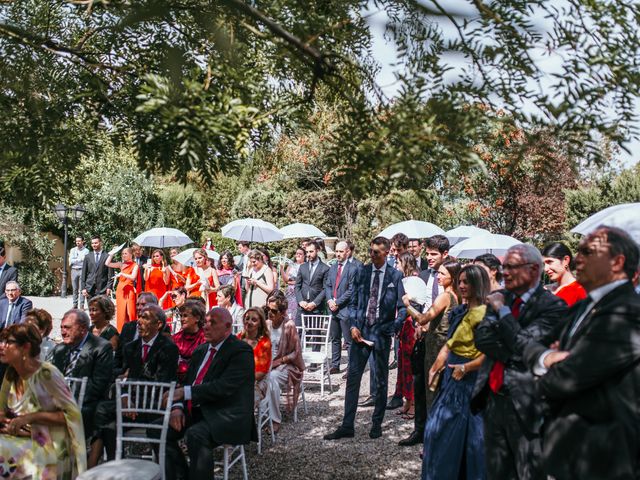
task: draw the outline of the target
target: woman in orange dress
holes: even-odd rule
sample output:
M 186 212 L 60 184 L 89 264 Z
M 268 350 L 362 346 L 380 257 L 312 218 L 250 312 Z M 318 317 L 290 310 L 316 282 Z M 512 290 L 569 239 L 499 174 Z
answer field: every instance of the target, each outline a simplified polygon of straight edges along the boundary
M 548 287 L 555 295 L 563 299 L 567 304 L 570 307 L 578 301 L 586 298 L 587 294 L 583 287 L 576 280 L 571 271 L 573 264 L 573 258 L 570 249 L 564 244 L 560 242 L 555 242 L 548 245 L 543 249 L 542 254 L 544 262 L 544 270 L 550 280 L 555 283 Z
M 169 255 L 171 260 L 170 265 L 166 266 L 169 273 L 169 280 L 168 291 L 175 291 L 186 285 L 186 279 L 185 275 L 187 271 L 187 267 L 172 259 L 180 252 L 177 248 L 171 248 L 169 251 Z M 175 304 L 170 295 L 168 301 L 169 305 L 169 308 L 175 308 Z
M 271 366 L 272 352 L 272 347 L 263 308 L 254 307 L 249 309 L 244 313 L 243 320 L 243 331 L 238 334 L 238 338 L 249 344 L 252 348 L 254 353 L 255 375 L 255 388 L 254 399 L 256 407 L 265 396 L 267 389 L 268 375 Z
M 154 293 L 158 299 L 162 299 L 168 289 L 169 283 L 169 278 L 170 274 L 165 262 L 164 252 L 160 249 L 153 250 L 151 262 L 144 265 L 144 269 L 145 291 Z M 160 306 L 164 309 L 168 309 L 171 308 L 171 302 L 170 297 L 166 297 L 165 302 Z
M 105 263 L 106 267 L 120 269 L 120 272 L 115 276 L 118 281 L 116 291 L 116 309 L 117 329 L 120 333 L 125 323 L 136 320 L 136 304 L 137 296 L 134 284 L 138 276 L 138 266 L 133 260 L 133 254 L 131 248 L 124 248 L 121 255 L 122 262 L 112 262 L 113 255 L 110 253 Z
M 194 273 L 188 276 L 185 287 L 191 296 L 202 296 L 206 301 L 207 311 L 217 305 L 217 291 L 220 285 L 216 269 L 210 266 L 207 254 L 204 249 L 198 249 L 192 254 L 196 265 L 193 269 Z

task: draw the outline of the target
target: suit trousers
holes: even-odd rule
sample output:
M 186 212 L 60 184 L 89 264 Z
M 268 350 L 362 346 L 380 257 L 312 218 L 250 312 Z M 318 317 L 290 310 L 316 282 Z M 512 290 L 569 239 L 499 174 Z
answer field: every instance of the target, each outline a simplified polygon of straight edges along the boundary
M 350 323 L 349 319 L 341 319 L 334 315 L 332 315 L 330 326 L 330 334 L 332 349 L 331 367 L 339 368 L 341 359 L 342 345 L 343 339 L 347 347 L 347 354 L 351 343 L 350 327 Z
M 375 378 L 376 386 L 375 405 L 372 417 L 373 426 L 380 426 L 383 422 L 387 401 L 389 361 L 391 337 L 386 335 L 371 335 L 369 327 L 365 327 L 362 333 L 363 337 L 374 342 L 373 348 L 369 347 L 362 343 L 353 342 L 350 349 L 347 381 L 345 399 L 345 411 L 342 426 L 347 429 L 353 430 L 357 408 L 361 381 L 368 360 L 371 355 L 375 366 Z
M 547 478 L 540 469 L 541 443 L 539 437 L 529 441 L 525 436 L 511 398 L 509 394 L 496 394 L 490 392 L 488 397 L 487 406 L 483 413 L 484 427 L 485 454 L 487 470 L 487 479 L 492 480 L 499 480 L 511 478 L 522 480 L 543 480 Z
M 82 288 L 83 288 L 81 280 L 82 274 L 82 269 L 71 269 L 72 298 L 72 308 L 84 308 L 85 298 L 81 294 Z

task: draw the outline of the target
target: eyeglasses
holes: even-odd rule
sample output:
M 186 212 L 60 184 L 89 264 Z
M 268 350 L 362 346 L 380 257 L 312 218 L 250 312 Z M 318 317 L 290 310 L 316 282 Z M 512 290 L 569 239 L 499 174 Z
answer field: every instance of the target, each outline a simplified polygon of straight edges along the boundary
M 281 312 L 277 309 L 268 308 L 267 311 L 270 313 L 277 314 Z
M 597 250 L 593 248 L 586 246 L 582 246 L 577 248 L 576 253 L 586 257 L 588 257 L 597 253 Z
M 515 270 L 528 265 L 532 265 L 531 261 L 527 263 L 517 264 L 503 264 L 502 268 L 504 272 L 505 271 Z

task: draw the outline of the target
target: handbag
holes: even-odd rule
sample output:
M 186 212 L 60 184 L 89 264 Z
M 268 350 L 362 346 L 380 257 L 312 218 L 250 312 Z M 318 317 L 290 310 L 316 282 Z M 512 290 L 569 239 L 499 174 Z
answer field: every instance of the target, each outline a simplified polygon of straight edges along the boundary
M 428 387 L 429 391 L 434 392 L 439 388 L 441 379 L 442 372 L 443 372 L 445 367 L 442 368 L 436 372 L 432 380 L 429 384 Z

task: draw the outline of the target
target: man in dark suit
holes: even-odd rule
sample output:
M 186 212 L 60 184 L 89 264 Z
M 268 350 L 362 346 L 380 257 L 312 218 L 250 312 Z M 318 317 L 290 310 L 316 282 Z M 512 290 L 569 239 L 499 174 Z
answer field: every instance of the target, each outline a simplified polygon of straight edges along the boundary
M 419 271 L 427 270 L 429 267 L 428 263 L 426 259 L 422 257 L 423 245 L 420 239 L 412 238 L 414 239 L 409 239 L 408 250 L 414 257 Z
M 346 242 L 340 241 L 335 248 L 336 262 L 331 266 L 326 277 L 325 288 L 325 295 L 327 299 L 327 304 L 332 316 L 330 327 L 330 333 L 332 345 L 332 356 L 330 374 L 340 373 L 340 364 L 343 338 L 348 347 L 351 343 L 350 328 L 350 320 L 355 288 L 355 280 L 358 267 L 354 264 L 350 264 L 346 258 L 348 247 Z
M 401 233 L 396 233 L 390 240 L 391 245 L 391 249 L 394 253 L 393 256 L 389 255 L 387 259 L 388 264 L 395 269 L 397 264 L 397 259 L 404 253 L 408 250 L 409 243 L 409 239 L 405 234 Z
M 355 246 L 353 242 L 349 239 L 348 239 L 344 241 L 347 245 L 348 249 L 346 253 L 347 260 L 350 264 L 354 265 L 359 268 L 363 267 L 363 263 L 354 256 L 355 252 Z
M 0 299 L 5 298 L 5 294 L 6 284 L 10 281 L 14 281 L 14 282 L 18 280 L 18 273 L 16 268 L 6 263 L 6 252 L 4 242 L 0 240 Z
M 139 337 L 138 324 L 138 320 L 133 320 L 135 321 L 126 322 L 123 327 L 119 337 L 119 343 L 118 348 L 115 352 L 114 357 L 114 375 L 118 376 L 124 373 L 124 349 L 127 344 L 135 340 Z M 140 319 L 143 309 L 148 305 L 158 305 L 158 300 L 155 294 L 151 292 L 142 292 L 138 297 L 136 301 L 136 317 Z
M 406 309 L 402 301 L 404 290 L 402 282 L 402 274 L 388 265 L 386 259 L 390 246 L 388 239 L 377 236 L 370 244 L 370 253 L 371 263 L 361 268 L 357 284 L 358 307 L 355 314 L 352 318 L 351 333 L 353 341 L 350 350 L 345 402 L 345 411 L 342 424 L 337 430 L 324 436 L 325 440 L 331 440 L 354 436 L 354 424 L 361 381 L 368 358 L 372 354 L 376 367 L 376 378 L 377 388 L 371 429 L 369 433 L 370 438 L 379 438 L 382 434 L 382 425 L 387 401 L 389 360 L 391 338 L 396 330 L 396 324 L 401 324 L 406 317 Z
M 296 321 L 296 325 L 302 325 L 301 314 L 317 315 L 324 314 L 326 302 L 324 285 L 326 276 L 330 268 L 321 261 L 318 255 L 319 247 L 315 241 L 310 241 L 306 248 L 307 261 L 300 266 L 298 274 L 296 277 L 295 292 L 296 300 L 299 305 Z
M 543 258 L 536 247 L 526 244 L 518 244 L 508 250 L 503 263 L 504 278 L 506 290 L 492 293 L 487 298 L 487 313 L 475 331 L 475 341 L 477 348 L 487 356 L 479 372 L 473 394 L 471 407 L 474 413 L 484 410 L 484 424 L 485 446 L 488 478 L 516 478 L 525 480 L 546 479 L 539 469 L 540 443 L 533 430 L 523 427 L 534 423 L 531 391 L 535 379 L 523 362 L 523 350 L 529 342 L 538 340 L 566 317 L 567 307 L 565 302 L 542 287 L 540 280 L 543 266 Z
M 5 297 L 0 300 L 0 330 L 14 324 L 23 323 L 26 315 L 26 312 L 33 308 L 31 300 L 21 296 L 21 290 L 19 284 L 15 281 L 6 282 L 5 291 Z
M 144 291 L 145 287 L 144 272 L 144 265 L 148 262 L 148 257 L 144 253 L 142 247 L 136 243 L 132 243 L 131 247 L 133 254 L 133 259 L 138 266 L 138 278 L 135 282 L 136 291 L 138 294 Z
M 571 479 L 598 479 L 602 478 L 635 479 L 640 471 L 640 410 L 638 406 L 638 388 L 640 381 L 640 298 L 634 291 L 631 281 L 638 267 L 639 253 L 637 244 L 623 231 L 610 227 L 600 227 L 581 241 L 576 257 L 576 278 L 588 293 L 588 297 L 574 305 L 569 312 L 567 322 L 557 325 L 554 330 L 529 344 L 524 353 L 526 362 L 540 378 L 535 384 L 534 395 L 538 402 L 548 405 L 543 431 L 542 465 L 545 474 L 560 480 Z
M 83 262 L 82 275 L 83 295 L 88 298 L 102 294 L 111 295 L 111 291 L 113 287 L 113 270 L 109 268 L 105 265 L 108 255 L 102 249 L 102 240 L 98 235 L 92 237 L 91 244 L 93 251 L 86 255 Z
M 215 307 L 206 315 L 204 332 L 207 342 L 196 349 L 191 359 L 184 386 L 175 390 L 167 444 L 166 474 L 168 480 L 176 479 L 176 470 L 185 472 L 187 468 L 185 459 L 176 442 L 185 435 L 190 462 L 188 479 L 193 480 L 209 478 L 214 467 L 213 448 L 224 444 L 241 445 L 249 443 L 254 435 L 254 361 L 252 348 L 232 334 L 232 318 L 227 309 Z
M 86 437 L 90 437 L 92 430 L 94 414 L 99 401 L 103 399 L 110 385 L 113 366 L 113 350 L 110 342 L 90 334 L 90 319 L 86 312 L 78 309 L 73 309 L 66 312 L 62 319 L 60 329 L 63 343 L 57 345 L 49 354 L 48 360 L 56 366 L 65 377 L 88 378 L 82 410 L 82 416 Z

